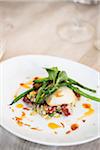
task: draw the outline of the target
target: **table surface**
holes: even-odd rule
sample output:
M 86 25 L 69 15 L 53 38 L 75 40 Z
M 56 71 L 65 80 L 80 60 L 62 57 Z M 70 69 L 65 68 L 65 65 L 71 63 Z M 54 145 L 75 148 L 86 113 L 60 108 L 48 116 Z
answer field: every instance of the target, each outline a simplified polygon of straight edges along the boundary
M 60 35 L 59 37 L 58 27 L 69 19 L 74 15 L 76 10 L 74 5 L 72 3 L 60 2 L 47 2 L 37 2 L 39 3 L 33 2 L 13 2 L 15 3 L 7 2 L 0 2 L 0 21 L 4 23 L 4 37 L 2 38 L 6 39 L 6 52 L 2 60 L 5 60 L 12 57 L 21 55 L 32 54 L 40 54 L 57 56 L 67 58 L 81 63 L 89 66 L 99 71 L 100 71 L 100 51 L 93 47 L 90 49 L 86 47 L 83 51 L 83 45 L 85 44 L 73 44 L 69 47 L 69 42 L 65 40 L 65 41 L 61 39 Z M 86 150 L 84 149 L 91 150 L 99 150 L 100 148 L 100 140 L 96 140 L 92 142 L 85 144 L 76 146 L 66 147 L 53 147 L 36 144 L 23 140 L 13 135 L 7 131 L 0 127 L 0 150 L 4 149 L 5 150 L 33 150 L 31 149 L 39 150 L 46 150 L 44 149 L 53 150 L 62 150 L 66 149 L 71 150 Z M 96 6 L 89 6 L 83 5 L 85 6 L 80 6 L 79 10 L 80 14 L 85 16 L 86 21 L 90 22 L 95 28 L 96 24 L 97 10 Z

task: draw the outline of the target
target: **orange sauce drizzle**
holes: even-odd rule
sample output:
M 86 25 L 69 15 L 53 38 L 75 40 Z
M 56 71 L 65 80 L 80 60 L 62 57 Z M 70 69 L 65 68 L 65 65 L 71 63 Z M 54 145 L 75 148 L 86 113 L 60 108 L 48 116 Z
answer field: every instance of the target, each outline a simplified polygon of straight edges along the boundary
M 26 126 L 30 127 L 32 125 L 28 124 L 23 124 Z
M 22 112 L 22 114 L 21 118 L 25 118 L 26 116 L 25 112 Z
M 82 107 L 88 110 L 79 118 L 77 119 L 80 120 L 81 120 L 85 117 L 87 117 L 93 114 L 94 112 L 94 110 L 91 106 L 91 104 L 85 104 L 81 105 L 84 106 Z
M 19 117 L 15 117 L 16 119 L 16 121 L 21 121 L 23 119 Z
M 59 90 L 55 92 L 55 96 L 58 97 L 62 97 L 64 95 L 61 94 L 62 90 Z
M 30 129 L 34 130 L 41 131 L 41 129 L 33 127 Z
M 61 126 L 55 123 L 49 123 L 48 126 L 49 128 L 54 129 L 61 128 Z
M 33 80 L 31 80 L 27 82 L 24 84 L 32 85 L 33 84 Z
M 29 85 L 24 83 L 20 83 L 20 86 L 24 88 L 29 89 L 31 87 Z
M 23 122 L 19 121 L 17 121 L 17 123 L 21 128 L 23 126 Z

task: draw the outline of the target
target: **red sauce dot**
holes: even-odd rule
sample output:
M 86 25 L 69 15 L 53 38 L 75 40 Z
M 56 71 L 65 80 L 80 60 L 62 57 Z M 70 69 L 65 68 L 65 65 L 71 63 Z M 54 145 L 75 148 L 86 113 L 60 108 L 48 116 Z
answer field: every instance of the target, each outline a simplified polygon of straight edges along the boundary
M 22 109 L 29 111 L 30 109 L 26 107 L 25 107 Z
M 71 133 L 71 130 L 70 130 L 65 133 L 67 134 Z
M 75 130 L 79 128 L 79 125 L 77 124 L 72 124 L 71 127 L 72 130 Z

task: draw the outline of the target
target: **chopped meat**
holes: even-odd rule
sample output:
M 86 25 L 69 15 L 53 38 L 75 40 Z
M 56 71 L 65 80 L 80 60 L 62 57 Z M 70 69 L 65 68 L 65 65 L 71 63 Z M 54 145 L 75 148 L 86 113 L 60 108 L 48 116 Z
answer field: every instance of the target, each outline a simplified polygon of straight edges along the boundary
M 70 114 L 68 107 L 68 106 L 69 105 L 65 104 L 61 106 L 62 111 L 65 116 L 69 116 Z
M 26 95 L 23 99 L 24 102 L 28 104 L 31 104 L 31 101 L 30 100 Z
M 51 113 L 56 112 L 57 107 L 55 106 L 51 106 L 53 107 L 49 106 L 47 111 L 48 111 L 49 114 L 53 114 Z

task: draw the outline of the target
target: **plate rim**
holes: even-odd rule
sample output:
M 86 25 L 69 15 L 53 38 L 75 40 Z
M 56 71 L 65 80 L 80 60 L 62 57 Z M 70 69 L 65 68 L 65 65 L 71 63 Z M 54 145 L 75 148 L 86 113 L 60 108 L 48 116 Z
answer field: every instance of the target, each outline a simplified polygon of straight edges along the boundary
M 21 55 L 12 57 L 7 59 L 0 62 L 0 66 L 2 63 L 3 65 L 9 61 L 11 61 L 18 58 L 25 57 L 33 57 L 31 56 L 36 57 L 51 57 L 56 59 L 60 59 L 70 61 L 68 62 L 74 63 L 80 65 L 84 66 L 82 67 L 86 67 L 86 68 L 96 72 L 99 73 L 99 71 L 85 64 L 83 64 L 77 61 L 63 57 L 51 55 L 35 54 L 27 54 L 25 55 Z
M 39 144 L 49 146 L 74 146 L 83 144 L 91 142 L 100 138 L 100 137 L 98 134 L 97 137 L 90 138 L 90 139 L 79 142 L 75 142 L 67 143 L 63 142 L 65 143 L 58 143 L 54 142 L 56 143 L 41 141 L 33 140 L 30 138 L 28 138 L 18 133 L 14 132 L 9 128 L 7 128 L 4 124 L 3 126 L 1 122 L 1 127 L 2 127 L 8 131 L 10 133 L 21 139 L 26 140 L 30 142 Z

